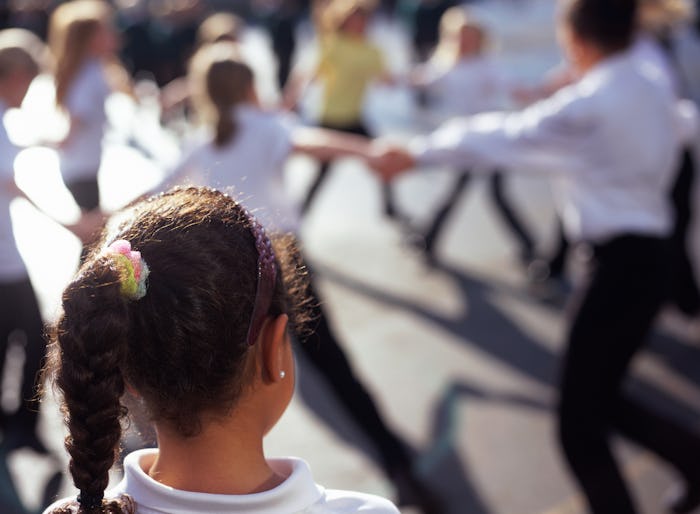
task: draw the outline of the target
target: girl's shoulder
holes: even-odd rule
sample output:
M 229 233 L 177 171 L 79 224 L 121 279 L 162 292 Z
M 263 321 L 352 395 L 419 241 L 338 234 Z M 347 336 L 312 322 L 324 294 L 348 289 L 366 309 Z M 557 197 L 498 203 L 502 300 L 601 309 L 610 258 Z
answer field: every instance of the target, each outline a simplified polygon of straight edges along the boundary
M 315 509 L 310 510 L 315 514 L 336 514 L 356 512 L 366 514 L 399 514 L 398 508 L 390 501 L 380 496 L 352 491 L 327 489 L 324 493 L 321 499 L 317 504 Z

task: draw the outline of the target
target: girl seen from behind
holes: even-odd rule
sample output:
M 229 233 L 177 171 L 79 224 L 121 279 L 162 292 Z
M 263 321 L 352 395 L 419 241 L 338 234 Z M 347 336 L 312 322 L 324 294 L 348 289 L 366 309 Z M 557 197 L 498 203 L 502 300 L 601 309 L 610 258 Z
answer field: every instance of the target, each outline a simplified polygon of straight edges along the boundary
M 104 103 L 111 92 L 119 89 L 128 90 L 128 78 L 117 57 L 118 37 L 112 25 L 112 11 L 108 4 L 99 0 L 79 0 L 60 5 L 51 16 L 49 32 L 49 47 L 53 56 L 55 69 L 56 104 L 67 115 L 69 128 L 64 140 L 59 144 L 60 168 L 65 183 L 81 210 L 92 211 L 99 207 L 100 200 L 98 176 L 102 155 L 102 142 L 107 121 Z
M 294 391 L 295 368 L 287 327 L 297 321 L 303 288 L 290 246 L 280 239 L 272 244 L 259 224 L 233 199 L 212 189 L 190 188 L 174 190 L 135 204 L 114 220 L 63 295 L 63 312 L 52 332 L 49 369 L 60 392 L 69 432 L 65 445 L 71 457 L 70 470 L 80 496 L 55 503 L 45 513 L 131 513 L 146 514 L 179 511 L 207 513 L 240 512 L 339 512 L 398 513 L 389 501 L 360 493 L 327 490 L 315 483 L 306 462 L 295 458 L 269 459 L 264 456 L 262 439 L 284 412 Z M 125 459 L 125 477 L 115 488 L 105 493 L 109 469 L 114 465 L 126 410 L 122 399 L 128 394 L 138 397 L 156 428 L 158 448 L 134 452 Z

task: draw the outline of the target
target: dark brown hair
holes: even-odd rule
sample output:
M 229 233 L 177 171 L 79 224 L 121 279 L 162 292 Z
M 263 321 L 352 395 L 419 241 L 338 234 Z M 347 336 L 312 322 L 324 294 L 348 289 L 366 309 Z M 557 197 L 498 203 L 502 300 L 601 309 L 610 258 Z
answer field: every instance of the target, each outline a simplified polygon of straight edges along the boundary
M 188 76 L 193 94 L 194 105 L 201 119 L 215 128 L 215 136 L 214 141 L 216 146 L 223 146 L 233 139 L 236 133 L 236 128 L 234 108 L 246 100 L 254 83 L 254 76 L 250 67 L 240 59 L 237 45 L 230 42 L 218 42 L 204 47 L 197 51 L 191 61 Z
M 626 49 L 631 45 L 636 29 L 637 0 L 565 0 L 563 14 L 565 21 L 580 38 L 595 45 L 606 54 L 611 54 Z
M 62 407 L 69 432 L 65 444 L 70 456 L 70 472 L 82 498 L 92 499 L 96 507 L 89 508 L 90 500 L 80 503 L 78 513 L 134 512 L 129 498 L 102 500 L 110 469 L 114 463 L 127 410 L 122 400 L 127 382 L 139 393 L 151 419 L 166 424 L 186 438 L 198 434 L 203 419 L 228 414 L 252 378 L 251 358 L 258 349 L 245 342 L 256 293 L 258 255 L 249 214 L 231 198 L 210 188 L 176 189 L 126 208 L 113 222 L 63 295 L 62 314 L 52 329 L 47 370 L 63 397 Z M 304 289 L 300 267 L 288 241 L 275 240 L 278 271 L 269 316 L 287 313 L 294 322 L 300 294 Z M 128 240 L 150 268 L 145 297 L 131 301 L 120 292 L 119 275 L 112 258 L 99 250 L 117 239 Z M 70 512 L 77 504 L 70 503 L 53 512 Z

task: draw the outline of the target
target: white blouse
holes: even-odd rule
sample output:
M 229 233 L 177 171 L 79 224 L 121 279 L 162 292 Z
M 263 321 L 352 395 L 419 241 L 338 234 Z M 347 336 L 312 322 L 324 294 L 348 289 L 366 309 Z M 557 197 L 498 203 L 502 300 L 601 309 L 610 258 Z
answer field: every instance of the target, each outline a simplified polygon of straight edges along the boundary
M 495 63 L 491 59 L 481 56 L 461 59 L 452 66 L 447 68 L 441 68 L 434 64 L 425 65 L 425 85 L 431 93 L 436 96 L 438 114 L 442 115 L 444 119 L 455 116 L 465 116 L 496 109 L 503 108 L 506 94 L 506 82 Z
M 601 242 L 624 233 L 664 236 L 670 232 L 671 216 L 668 193 L 679 155 L 681 132 L 675 101 L 671 94 L 658 87 L 627 52 L 604 60 L 577 82 L 522 111 L 511 113 L 488 113 L 449 122 L 428 136 L 412 142 L 411 149 L 420 165 L 443 164 L 489 170 L 495 167 L 510 170 L 554 173 L 554 199 L 569 239 Z
M 99 60 L 93 59 L 88 61 L 81 67 L 68 91 L 66 99 L 66 108 L 69 114 L 79 120 L 77 126 L 59 150 L 61 172 L 65 181 L 69 183 L 74 180 L 91 179 L 96 177 L 101 162 L 103 139 L 106 131 L 107 117 L 105 107 L 105 103 L 111 91 L 108 83 L 103 65 Z
M 115 488 L 107 492 L 105 497 L 113 498 L 126 493 L 136 502 L 136 514 L 230 514 L 235 513 L 258 514 L 360 514 L 399 514 L 397 508 L 388 500 L 372 495 L 348 491 L 326 489 L 315 483 L 307 463 L 301 459 L 291 458 L 269 459 L 268 463 L 279 474 L 288 477 L 278 486 L 265 492 L 243 495 L 215 494 L 177 490 L 154 480 L 146 472 L 159 450 L 147 449 L 129 453 L 124 462 L 124 478 Z M 45 513 L 70 500 L 64 499 L 49 507 Z
M 300 221 L 299 207 L 291 200 L 285 187 L 283 174 L 285 162 L 292 151 L 291 127 L 282 115 L 265 112 L 254 106 L 243 105 L 236 108 L 234 114 L 237 126 L 235 135 L 231 142 L 222 147 L 215 146 L 211 137 L 194 145 L 182 158 L 180 162 L 166 179 L 166 184 L 171 185 L 185 181 L 226 190 L 243 203 L 265 226 L 276 230 L 297 232 Z

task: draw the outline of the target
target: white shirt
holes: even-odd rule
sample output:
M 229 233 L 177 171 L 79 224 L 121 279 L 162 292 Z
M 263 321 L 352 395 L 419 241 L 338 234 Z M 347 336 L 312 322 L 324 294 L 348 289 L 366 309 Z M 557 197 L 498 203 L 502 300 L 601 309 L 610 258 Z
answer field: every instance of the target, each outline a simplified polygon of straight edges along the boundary
M 679 75 L 668 54 L 658 42 L 648 35 L 643 34 L 638 37 L 630 51 L 632 57 L 644 74 L 651 78 L 658 87 L 677 98 L 682 98 L 681 93 L 682 89 L 680 85 L 681 81 Z M 679 99 L 677 103 L 677 110 L 682 143 L 686 145 L 693 145 L 697 142 L 700 132 L 700 123 L 698 109 L 693 100 Z
M 105 102 L 110 93 L 110 88 L 106 79 L 104 67 L 99 60 L 94 59 L 88 61 L 80 68 L 68 90 L 65 105 L 70 116 L 79 119 L 79 124 L 66 142 L 59 150 L 61 172 L 65 181 L 69 183 L 75 180 L 95 178 L 99 169 L 102 153 L 102 143 L 105 132 L 107 118 L 105 108 Z
M 236 513 L 259 514 L 399 514 L 397 508 L 388 500 L 372 495 L 348 491 L 326 489 L 315 483 L 307 463 L 301 459 L 291 458 L 271 459 L 267 461 L 276 473 L 287 477 L 282 484 L 268 491 L 245 495 L 232 495 L 192 492 L 174 489 L 152 479 L 146 472 L 158 451 L 149 448 L 128 454 L 124 462 L 124 478 L 116 487 L 105 494 L 106 498 L 113 498 L 126 493 L 136 502 L 136 514 L 232 514 Z M 58 501 L 44 512 L 48 513 L 53 508 L 72 499 Z
M 668 55 L 664 50 L 660 43 L 653 39 L 650 35 L 644 34 L 640 34 L 636 39 L 630 51 L 632 57 L 635 61 L 649 77 L 653 79 L 658 86 L 665 89 L 671 94 L 680 98 L 680 80 L 676 71 Z
M 568 236 L 573 240 L 600 242 L 623 233 L 635 233 L 664 236 L 670 232 L 671 214 L 667 199 L 680 148 L 679 130 L 673 97 L 646 77 L 628 53 L 605 59 L 578 82 L 561 90 L 550 98 L 516 113 L 490 113 L 454 121 L 440 128 L 426 139 L 414 142 L 412 149 L 420 163 L 481 166 L 552 172 L 558 174 L 553 185 L 556 203 Z
M 296 232 L 300 222 L 300 213 L 285 189 L 283 172 L 286 160 L 292 151 L 291 128 L 279 114 L 265 112 L 254 106 L 244 105 L 236 108 L 235 113 L 237 127 L 233 139 L 223 147 L 216 147 L 211 138 L 196 145 L 184 155 L 181 161 L 165 180 L 169 183 L 183 182 L 187 178 L 192 182 L 224 190 L 230 189 L 233 196 L 244 204 L 266 227 L 278 230 Z
M 505 88 L 505 82 L 495 63 L 486 57 L 462 58 L 449 68 L 441 69 L 435 64 L 429 64 L 426 69 L 427 78 L 426 87 L 436 98 L 438 112 L 445 118 L 456 116 L 465 116 L 501 108 L 503 104 Z
M 18 281 L 27 277 L 27 270 L 18 250 L 14 236 L 12 222 L 10 214 L 10 205 L 15 196 L 9 190 L 8 186 L 14 183 L 15 178 L 14 171 L 14 162 L 19 150 L 9 139 L 4 123 L 4 118 L 7 108 L 0 102 L 0 281 L 5 282 Z

